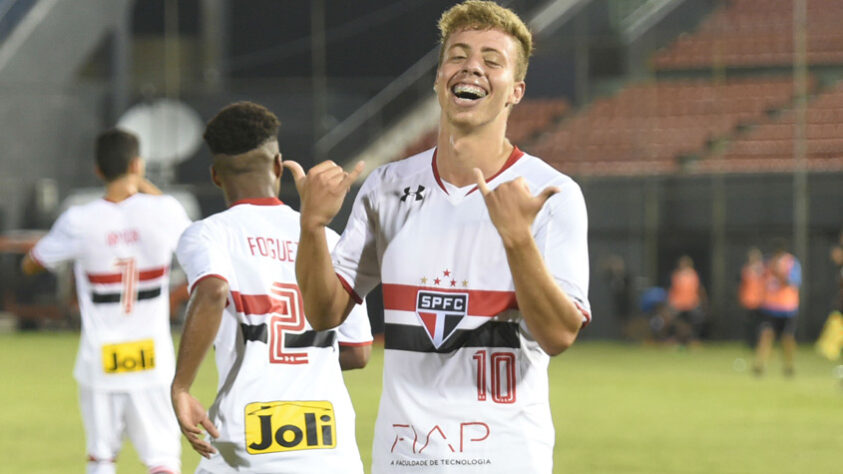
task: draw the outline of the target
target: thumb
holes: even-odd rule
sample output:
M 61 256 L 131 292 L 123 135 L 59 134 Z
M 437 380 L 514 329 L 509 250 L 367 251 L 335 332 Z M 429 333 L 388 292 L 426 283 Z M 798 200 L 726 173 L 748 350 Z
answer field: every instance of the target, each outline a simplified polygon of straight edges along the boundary
M 290 160 L 285 160 L 281 163 L 284 167 L 289 169 L 295 182 L 298 186 L 299 181 L 306 176 L 306 174 L 302 166 L 298 163 L 294 161 Z
M 551 197 L 556 194 L 560 192 L 559 188 L 555 186 L 550 186 L 545 188 L 536 196 L 539 200 L 542 205 Z

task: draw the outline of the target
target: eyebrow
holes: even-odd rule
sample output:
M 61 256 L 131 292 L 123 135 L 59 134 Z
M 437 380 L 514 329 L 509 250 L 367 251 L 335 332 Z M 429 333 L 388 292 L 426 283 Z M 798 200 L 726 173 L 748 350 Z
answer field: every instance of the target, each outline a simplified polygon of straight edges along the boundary
M 486 46 L 481 48 L 481 53 L 485 53 L 490 52 L 495 53 L 503 57 L 505 56 L 503 52 L 495 48 Z M 464 43 L 455 43 L 448 48 L 449 51 L 453 49 L 458 47 L 463 49 L 470 50 L 472 49 L 468 44 Z

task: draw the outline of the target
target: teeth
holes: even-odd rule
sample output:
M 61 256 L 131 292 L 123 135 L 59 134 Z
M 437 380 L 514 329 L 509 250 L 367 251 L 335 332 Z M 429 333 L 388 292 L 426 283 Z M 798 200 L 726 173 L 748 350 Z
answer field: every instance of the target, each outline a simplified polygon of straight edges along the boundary
M 461 98 L 476 99 L 482 98 L 487 95 L 486 91 L 479 87 L 474 85 L 466 84 L 457 84 L 453 89 L 454 94 Z

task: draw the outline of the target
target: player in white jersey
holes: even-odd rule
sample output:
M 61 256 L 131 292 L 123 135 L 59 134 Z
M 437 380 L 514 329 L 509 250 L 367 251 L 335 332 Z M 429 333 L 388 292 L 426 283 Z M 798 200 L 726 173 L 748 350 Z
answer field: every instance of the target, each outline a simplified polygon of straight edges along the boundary
M 107 184 L 104 198 L 83 205 L 71 207 L 60 216 L 48 234 L 40 240 L 22 262 L 23 273 L 32 274 L 47 269 L 54 269 L 62 262 L 73 261 L 82 325 L 81 340 L 73 374 L 80 385 L 80 403 L 87 439 L 88 473 L 113 473 L 115 459 L 121 447 L 124 433 L 129 436 L 150 473 L 178 473 L 180 469 L 180 442 L 178 426 L 168 403 L 168 386 L 174 372 L 174 354 L 169 321 L 169 269 L 179 236 L 190 222 L 182 206 L 173 197 L 165 196 L 143 177 L 144 166 L 140 157 L 137 137 L 127 132 L 115 129 L 101 133 L 96 142 L 97 173 Z
M 230 208 L 194 224 L 181 237 L 177 255 L 188 276 L 191 297 L 172 390 L 173 404 L 183 431 L 195 450 L 204 456 L 197 472 L 304 473 L 363 473 L 355 436 L 355 415 L 341 375 L 342 369 L 363 367 L 368 360 L 373 338 L 364 306 L 353 312 L 339 329 L 315 332 L 306 320 L 294 271 L 299 232 L 299 214 L 277 199 L 283 167 L 276 137 L 279 125 L 276 116 L 261 106 L 243 101 L 224 108 L 207 124 L 205 139 L 214 157 L 213 180 L 223 191 Z M 209 412 L 188 392 L 204 355 L 213 342 L 219 376 L 218 394 Z M 329 230 L 325 235 L 333 245 L 339 237 Z M 214 439 L 201 439 L 201 425 Z
M 470 0 L 452 8 L 441 17 L 442 46 L 435 88 L 442 109 L 436 149 L 379 168 L 362 184 L 346 228 L 332 258 L 322 230 L 335 215 L 350 184 L 363 169 L 360 163 L 348 174 L 330 161 L 317 165 L 306 174 L 301 167 L 288 161 L 302 199 L 302 234 L 298 251 L 297 271 L 310 323 L 319 330 L 339 324 L 350 307 L 378 283 L 383 283 L 385 315 L 385 352 L 383 390 L 373 446 L 373 473 L 430 472 L 467 473 L 551 473 L 554 436 L 548 397 L 547 365 L 550 357 L 568 348 L 589 319 L 587 221 L 584 199 L 578 185 L 537 158 L 522 153 L 504 137 L 510 109 L 524 96 L 527 61 L 532 48 L 530 32 L 514 13 L 491 2 Z

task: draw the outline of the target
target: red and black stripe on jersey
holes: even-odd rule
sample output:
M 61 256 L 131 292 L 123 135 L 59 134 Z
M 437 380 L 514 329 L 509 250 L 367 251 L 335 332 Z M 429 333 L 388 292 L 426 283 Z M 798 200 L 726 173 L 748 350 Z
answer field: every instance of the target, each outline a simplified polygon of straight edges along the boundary
M 91 284 L 102 285 L 123 284 L 123 273 L 87 273 L 86 277 Z M 105 292 L 92 290 L 91 295 L 91 301 L 96 304 L 116 304 L 122 302 L 122 292 Z M 159 279 L 167 275 L 167 267 L 157 267 L 137 272 L 137 282 L 145 282 Z M 136 291 L 136 299 L 138 301 L 151 299 L 159 297 L 162 293 L 162 288 L 159 286 Z
M 384 349 L 390 349 L 421 352 L 449 353 L 461 348 L 472 347 L 505 348 L 521 348 L 518 323 L 510 322 L 488 321 L 479 327 L 471 330 L 455 330 L 443 343 L 438 349 L 434 346 L 428 334 L 423 327 L 388 323 L 384 325 Z
M 321 331 L 307 330 L 300 334 L 284 332 L 284 347 L 289 349 L 294 348 L 301 348 L 312 347 L 323 348 L 332 347 L 337 337 L 336 330 Z M 241 334 L 244 342 L 261 342 L 266 343 L 268 338 L 267 324 L 259 324 L 253 325 L 242 323 L 240 325 Z

